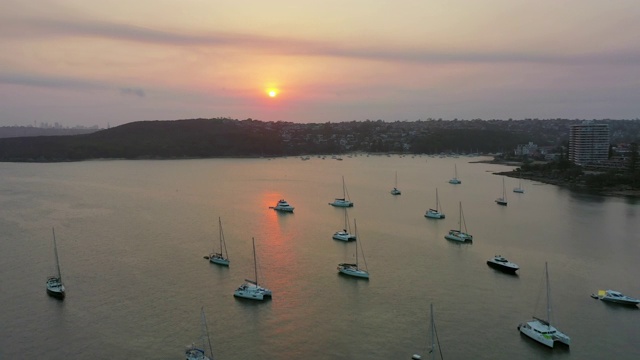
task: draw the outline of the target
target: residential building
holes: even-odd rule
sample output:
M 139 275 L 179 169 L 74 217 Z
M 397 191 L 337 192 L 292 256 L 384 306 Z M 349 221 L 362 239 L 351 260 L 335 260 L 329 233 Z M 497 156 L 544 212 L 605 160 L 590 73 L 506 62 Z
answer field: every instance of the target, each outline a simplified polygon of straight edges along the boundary
M 609 136 L 609 128 L 607 124 L 602 124 L 590 122 L 585 122 L 581 124 L 570 126 L 569 149 L 569 161 L 579 165 L 587 165 L 602 162 L 608 160 L 610 139 Z

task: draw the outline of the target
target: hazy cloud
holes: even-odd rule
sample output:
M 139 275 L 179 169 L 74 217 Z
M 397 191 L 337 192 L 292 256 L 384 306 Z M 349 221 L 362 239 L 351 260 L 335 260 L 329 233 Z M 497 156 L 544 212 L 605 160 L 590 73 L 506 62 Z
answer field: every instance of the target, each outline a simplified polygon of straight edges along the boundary
M 144 90 L 140 88 L 120 88 L 120 93 L 126 95 L 131 95 L 141 97 L 145 97 L 146 95 Z

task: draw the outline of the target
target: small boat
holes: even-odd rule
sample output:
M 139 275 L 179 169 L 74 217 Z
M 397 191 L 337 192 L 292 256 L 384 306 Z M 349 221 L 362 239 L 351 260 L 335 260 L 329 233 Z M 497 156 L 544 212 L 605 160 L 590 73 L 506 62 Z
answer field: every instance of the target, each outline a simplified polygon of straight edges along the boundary
M 213 360 L 213 354 L 211 342 L 209 335 L 208 328 L 206 321 L 205 313 L 203 308 L 201 308 L 202 333 L 198 346 L 194 343 L 187 347 L 185 354 L 186 360 Z M 205 340 L 207 340 L 208 344 L 209 352 L 209 356 L 207 356 L 205 348 L 206 345 Z
M 516 264 L 507 260 L 507 259 L 500 255 L 496 255 L 494 258 L 487 260 L 487 264 L 491 267 L 498 270 L 508 273 L 514 274 L 520 267 Z
M 538 342 L 551 348 L 553 348 L 555 343 L 557 342 L 570 346 L 570 337 L 560 331 L 550 324 L 551 303 L 550 302 L 550 287 L 547 262 L 545 264 L 546 296 L 547 303 L 546 314 L 546 319 L 542 319 L 535 317 L 530 321 L 517 325 L 518 330 L 523 334 Z
M 369 273 L 367 269 L 366 263 L 366 259 L 364 257 L 364 252 L 362 255 L 365 264 L 365 268 L 360 268 L 358 258 L 358 247 L 359 249 L 358 243 L 361 241 L 357 231 L 356 222 L 354 218 L 354 225 L 356 233 L 357 240 L 355 241 L 356 245 L 356 253 L 355 255 L 356 259 L 356 263 L 340 263 L 337 268 L 340 273 L 346 275 L 361 278 L 369 279 Z M 362 249 L 359 250 L 362 251 Z
M 445 215 L 442 211 L 441 206 L 439 202 L 438 191 L 436 187 L 436 205 L 435 209 L 431 209 L 431 208 L 425 213 L 425 217 L 429 218 L 438 219 L 444 219 Z
M 65 295 L 65 288 L 62 280 L 60 266 L 54 229 L 52 227 L 53 239 L 54 251 L 56 267 L 56 274 L 47 278 L 46 286 L 46 290 L 49 295 L 56 298 L 60 299 L 64 299 Z
M 332 238 L 335 240 L 348 241 L 354 241 L 357 239 L 355 234 L 351 234 L 349 224 L 347 210 L 345 207 L 344 211 L 344 215 L 345 221 L 344 229 L 336 232 L 334 233 Z
M 395 185 L 393 189 L 389 192 L 393 195 L 401 195 L 401 191 L 397 188 L 397 172 L 396 170 L 395 179 Z
M 427 349 L 429 354 L 431 354 L 431 359 L 435 359 L 436 353 L 436 346 L 437 334 L 435 326 L 434 314 L 433 309 L 433 304 L 430 304 L 430 318 L 431 316 L 430 330 L 431 346 Z M 413 354 L 411 358 L 413 360 L 421 360 L 422 356 L 418 354 Z M 438 339 L 438 351 L 441 359 L 443 358 L 441 348 Z
M 507 206 L 507 201 L 505 187 L 504 181 L 504 177 L 503 176 L 502 191 L 502 197 L 497 198 L 495 201 L 498 205 Z
M 445 238 L 449 240 L 464 242 L 473 240 L 473 235 L 469 234 L 467 230 L 461 203 L 460 201 L 459 209 L 460 207 L 459 216 L 459 228 L 450 230 L 446 236 L 445 234 Z M 464 228 L 464 231 L 461 230 Z
M 255 247 L 255 240 L 256 239 L 252 238 L 253 245 L 254 263 L 254 270 L 255 280 L 245 279 L 245 283 L 243 284 L 234 291 L 234 296 L 236 297 L 249 299 L 262 301 L 266 297 L 272 297 L 272 291 L 259 285 L 258 280 L 257 261 Z
M 354 206 L 353 202 L 350 201 L 348 197 L 348 193 L 346 189 L 345 181 L 344 180 L 344 176 L 342 177 L 343 189 L 343 197 L 341 198 L 336 198 L 333 202 L 328 204 L 337 207 L 352 207 Z
M 524 188 L 522 186 L 521 182 L 521 178 L 519 178 L 519 183 L 517 188 L 516 186 L 513 190 L 514 193 L 524 193 Z
M 450 184 L 461 184 L 461 180 L 458 179 L 457 169 L 457 165 L 455 163 L 454 166 L 454 177 L 451 179 L 449 181 Z
M 219 216 L 219 234 L 220 248 L 220 252 L 214 252 L 209 255 L 209 261 L 216 264 L 225 266 L 229 266 L 230 261 L 228 257 L 224 235 L 221 223 L 221 219 Z
M 628 305 L 635 306 L 640 303 L 640 299 L 633 298 L 623 294 L 617 291 L 611 290 L 599 290 L 597 296 L 600 300 L 619 304 L 624 305 Z
M 294 207 L 289 204 L 288 202 L 283 199 L 280 199 L 277 204 L 276 206 L 270 207 L 269 208 L 277 211 L 286 212 L 292 212 L 294 211 Z

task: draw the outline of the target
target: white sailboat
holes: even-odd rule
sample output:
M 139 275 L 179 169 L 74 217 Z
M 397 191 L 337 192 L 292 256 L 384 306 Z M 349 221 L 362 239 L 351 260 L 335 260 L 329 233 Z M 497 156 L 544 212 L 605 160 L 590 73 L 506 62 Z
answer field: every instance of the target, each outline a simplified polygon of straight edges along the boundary
M 358 235 L 356 222 L 354 218 L 354 226 L 358 240 L 355 241 L 356 245 L 356 263 L 340 263 L 337 268 L 340 273 L 351 276 L 356 277 L 362 278 L 369 279 L 369 274 L 366 263 L 366 260 L 364 256 L 364 251 L 362 254 L 363 260 L 365 265 L 364 269 L 359 267 L 359 263 L 358 248 L 359 248 L 358 244 L 361 240 L 360 236 Z M 362 252 L 361 246 L 360 251 Z
M 260 286 L 258 280 L 257 261 L 255 247 L 255 240 L 256 239 L 252 238 L 253 245 L 254 265 L 254 272 L 255 280 L 245 279 L 245 283 L 243 284 L 234 291 L 234 296 L 237 297 L 249 299 L 262 301 L 266 297 L 272 297 L 272 292 L 268 289 Z
M 449 181 L 450 184 L 461 184 L 461 180 L 458 179 L 457 169 L 457 165 L 455 163 L 454 166 L 454 177 L 451 179 Z
M 438 192 L 437 187 L 436 190 L 436 205 L 435 209 L 431 209 L 431 208 L 425 213 L 425 217 L 429 218 L 438 219 L 444 219 L 445 215 L 442 211 L 439 201 Z
M 551 303 L 550 296 L 550 287 L 547 263 L 545 261 L 546 300 L 547 301 L 546 314 L 546 319 L 540 319 L 534 316 L 532 320 L 518 325 L 518 330 L 523 334 L 551 348 L 553 348 L 556 342 L 562 343 L 566 345 L 570 345 L 570 337 L 561 332 L 550 324 Z
M 436 341 L 438 344 L 438 350 L 441 359 L 443 358 L 441 349 L 439 343 L 437 340 L 437 334 L 435 326 L 434 314 L 433 309 L 433 304 L 430 304 L 430 319 L 431 317 L 430 326 L 430 331 L 431 345 L 428 349 L 428 353 L 431 354 L 431 359 L 435 359 L 436 353 Z M 411 358 L 413 360 L 421 360 L 422 356 L 418 354 L 414 354 Z
M 332 238 L 336 240 L 347 241 L 354 241 L 357 239 L 355 234 L 351 234 L 350 232 L 350 228 L 348 218 L 347 210 L 345 207 L 344 212 L 344 219 L 345 223 L 344 225 L 344 229 L 336 232 L 334 233 Z
M 199 344 L 196 345 L 195 343 L 191 344 L 185 351 L 186 360 L 213 360 L 213 354 L 212 347 L 205 315 L 203 306 L 201 310 L 202 332 Z M 208 345 L 209 351 L 209 356 L 208 356 L 204 346 Z M 206 339 L 207 343 L 204 343 Z
M 513 190 L 514 193 L 524 193 L 524 188 L 522 186 L 521 181 L 521 177 L 519 177 L 519 183 L 517 188 L 516 186 Z
M 473 240 L 473 235 L 469 234 L 467 230 L 461 203 L 460 201 L 459 208 L 459 227 L 457 230 L 453 229 L 449 231 L 445 238 L 449 240 L 460 241 L 460 242 L 471 241 Z M 464 228 L 464 231 L 461 230 Z
M 49 295 L 60 299 L 64 299 L 65 295 L 65 288 L 62 280 L 60 267 L 56 241 L 54 229 L 52 227 L 54 250 L 55 259 L 56 267 L 56 274 L 47 278 L 46 286 L 46 290 Z
M 342 178 L 343 190 L 343 197 L 341 198 L 337 198 L 331 203 L 329 203 L 330 205 L 338 207 L 351 207 L 355 205 L 349 200 L 344 179 L 344 175 Z
M 502 179 L 502 197 L 497 198 L 495 201 L 498 205 L 507 206 L 507 201 L 505 187 L 504 180 L 504 176 Z
M 223 229 L 221 223 L 221 219 L 219 216 L 219 234 L 220 248 L 220 252 L 214 252 L 210 254 L 209 258 L 210 262 L 216 264 L 225 266 L 229 266 L 230 261 L 227 254 L 226 243 L 224 237 Z
M 393 195 L 401 195 L 401 191 L 397 188 L 397 172 L 396 170 L 395 177 L 395 185 L 393 189 L 389 192 Z

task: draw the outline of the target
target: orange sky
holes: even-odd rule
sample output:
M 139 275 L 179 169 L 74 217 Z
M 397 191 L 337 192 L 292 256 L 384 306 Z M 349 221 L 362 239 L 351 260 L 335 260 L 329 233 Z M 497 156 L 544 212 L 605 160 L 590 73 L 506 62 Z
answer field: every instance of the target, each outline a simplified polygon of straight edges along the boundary
M 515 0 L 453 1 L 255 1 L 151 0 L 125 1 L 36 1 L 0 0 L 0 126 L 58 122 L 65 126 L 81 125 L 107 127 L 138 120 L 225 117 L 308 122 L 367 120 L 469 119 L 476 118 L 637 118 L 640 113 L 640 21 L 640 7 L 636 1 L 614 1 L 577 0 L 532 2 Z M 268 97 L 270 87 L 278 90 L 277 97 Z

